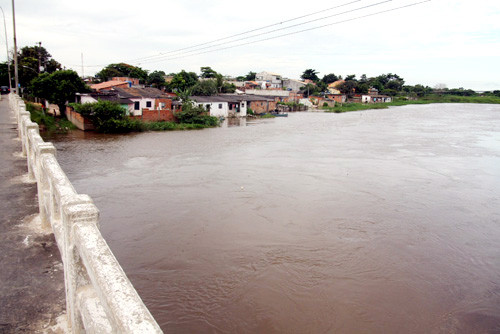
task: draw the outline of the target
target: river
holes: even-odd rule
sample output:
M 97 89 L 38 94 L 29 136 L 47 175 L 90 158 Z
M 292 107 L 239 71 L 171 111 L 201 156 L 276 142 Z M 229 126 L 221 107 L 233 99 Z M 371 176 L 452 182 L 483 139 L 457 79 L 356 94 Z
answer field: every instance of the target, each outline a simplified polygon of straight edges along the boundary
M 124 135 L 102 135 L 75 131 L 68 135 L 51 138 L 58 150 L 58 160 L 79 193 L 90 194 L 101 212 L 101 231 L 122 266 L 165 333 L 500 333 L 500 105 L 432 104 L 337 114 L 314 112 L 291 113 L 288 118 L 249 120 L 237 126 L 192 131 L 152 132 Z

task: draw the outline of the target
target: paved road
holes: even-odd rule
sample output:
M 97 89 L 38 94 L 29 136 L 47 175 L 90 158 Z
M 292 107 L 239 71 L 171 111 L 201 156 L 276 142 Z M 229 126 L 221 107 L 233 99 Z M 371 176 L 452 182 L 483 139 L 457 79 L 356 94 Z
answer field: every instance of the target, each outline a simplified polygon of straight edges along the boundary
M 59 252 L 53 236 L 50 232 L 42 229 L 36 215 L 38 211 L 36 195 L 37 191 L 35 183 L 26 182 L 27 168 L 25 158 L 21 157 L 21 143 L 17 136 L 16 122 L 8 103 L 8 96 L 4 95 L 0 103 L 0 333 L 49 333 L 60 332 L 56 325 L 57 321 L 64 319 L 63 314 L 65 307 L 63 275 L 62 265 Z

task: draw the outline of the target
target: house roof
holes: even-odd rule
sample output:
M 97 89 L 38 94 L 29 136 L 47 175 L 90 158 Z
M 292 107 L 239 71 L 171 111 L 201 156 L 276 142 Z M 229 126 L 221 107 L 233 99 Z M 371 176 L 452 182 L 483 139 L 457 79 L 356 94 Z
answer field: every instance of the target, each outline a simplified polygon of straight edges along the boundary
M 149 87 L 145 88 L 125 87 L 114 87 L 113 90 L 117 92 L 119 96 L 127 98 L 169 98 L 171 97 L 164 93 L 160 90 L 156 88 Z
M 118 94 L 114 93 L 91 93 L 90 96 L 95 99 L 98 100 L 102 100 L 116 102 L 122 104 L 131 104 L 134 102 L 129 99 L 124 97 L 120 97 Z
M 211 103 L 224 102 L 239 103 L 245 101 L 250 101 L 248 102 L 257 101 L 274 101 L 274 98 L 269 97 L 265 96 L 252 95 L 240 94 L 242 95 L 227 94 L 222 95 L 206 96 L 190 96 L 191 99 L 198 103 Z
M 340 85 L 346 81 L 342 80 L 338 80 L 334 82 L 333 82 L 328 85 L 328 87 L 332 88 L 336 88 Z
M 90 86 L 92 89 L 99 90 L 112 88 L 116 86 L 124 86 L 129 84 L 127 83 L 129 82 L 112 80 L 113 81 L 108 81 L 97 84 L 94 84 Z

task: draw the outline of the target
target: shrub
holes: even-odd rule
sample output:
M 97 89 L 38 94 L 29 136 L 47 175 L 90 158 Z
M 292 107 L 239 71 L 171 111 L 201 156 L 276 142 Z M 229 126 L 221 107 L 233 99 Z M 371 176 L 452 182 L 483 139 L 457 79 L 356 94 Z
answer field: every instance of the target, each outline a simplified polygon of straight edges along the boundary
M 220 123 L 217 117 L 211 116 L 206 115 L 207 111 L 203 107 L 199 106 L 194 106 L 191 102 L 183 103 L 182 110 L 174 115 L 179 123 L 190 124 L 196 124 L 208 126 L 216 126 Z

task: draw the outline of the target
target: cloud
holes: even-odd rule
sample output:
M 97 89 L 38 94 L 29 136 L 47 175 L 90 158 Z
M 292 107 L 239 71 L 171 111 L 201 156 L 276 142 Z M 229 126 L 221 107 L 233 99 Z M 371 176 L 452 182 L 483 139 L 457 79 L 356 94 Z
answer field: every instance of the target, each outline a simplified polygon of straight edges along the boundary
M 238 75 L 261 69 L 281 73 L 285 76 L 298 78 L 305 68 L 315 68 L 323 74 L 332 73 L 344 75 L 350 73 L 373 75 L 395 71 L 410 82 L 419 81 L 424 84 L 438 79 L 450 86 L 456 81 L 452 66 L 458 71 L 476 67 L 477 71 L 466 70 L 474 89 L 492 89 L 499 83 L 492 77 L 500 77 L 499 69 L 494 60 L 500 49 L 500 12 L 498 2 L 486 0 L 479 2 L 457 0 L 452 3 L 435 0 L 418 5 L 361 18 L 361 16 L 415 3 L 420 0 L 395 0 L 385 3 L 381 0 L 362 0 L 336 10 L 325 10 L 334 6 L 352 2 L 352 0 L 336 1 L 318 0 L 308 7 L 303 1 L 266 1 L 238 2 L 226 0 L 203 1 L 193 0 L 170 2 L 153 0 L 140 2 L 110 0 L 106 1 L 89 0 L 82 3 L 59 0 L 36 1 L 27 0 L 16 3 L 18 46 L 32 45 L 40 40 L 57 61 L 80 72 L 82 52 L 87 74 L 95 73 L 106 64 L 157 55 L 271 25 L 267 30 L 257 30 L 254 34 L 331 15 L 345 10 L 374 5 L 369 8 L 262 36 L 236 42 L 240 44 L 303 29 L 332 24 L 322 28 L 228 49 L 230 40 L 222 40 L 218 51 L 194 55 L 184 53 L 179 57 L 166 57 L 160 62 L 137 61 L 142 68 L 172 72 L 184 69 L 199 72 L 200 66 L 210 66 L 225 74 Z M 11 27 L 10 0 L 0 0 L 0 4 L 6 12 L 7 25 Z M 352 18 L 356 20 L 334 24 Z M 321 12 L 314 15 L 304 16 L 317 11 Z M 305 17 L 287 22 L 301 16 Z

